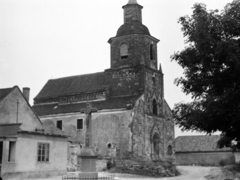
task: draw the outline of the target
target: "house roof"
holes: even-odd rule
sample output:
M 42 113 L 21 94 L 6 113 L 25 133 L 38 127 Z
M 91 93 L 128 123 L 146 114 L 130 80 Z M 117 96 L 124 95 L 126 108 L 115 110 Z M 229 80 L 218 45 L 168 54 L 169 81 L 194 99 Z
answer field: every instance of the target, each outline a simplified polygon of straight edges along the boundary
M 7 88 L 3 89 L 0 89 L 0 101 L 10 93 L 13 89 L 14 88 Z
M 33 108 L 37 115 L 40 116 L 56 114 L 69 113 L 80 112 L 80 108 L 81 109 L 86 107 L 86 102 L 81 102 L 83 103 L 65 104 L 52 104 L 46 105 L 48 104 L 42 105 L 34 105 Z M 107 109 L 115 109 L 126 108 L 127 106 L 127 104 L 134 103 L 139 97 L 139 95 L 135 96 L 131 96 L 117 97 L 113 97 L 103 101 L 95 101 L 91 102 L 93 108 L 94 107 L 98 109 L 98 110 Z
M 204 135 L 202 136 L 180 136 L 175 139 L 175 151 L 178 152 L 201 152 L 220 151 L 230 151 L 230 148 L 221 148 L 223 149 L 217 148 L 217 143 L 220 138 L 220 136 L 216 135 L 210 135 L 212 136 Z
M 101 90 L 105 90 L 107 84 L 106 81 L 107 80 L 106 75 L 104 72 L 99 72 L 97 73 L 80 75 L 76 76 L 67 77 L 56 79 L 52 79 L 48 81 L 36 97 L 34 98 L 35 100 L 40 99 L 44 99 L 62 96 L 68 95 L 72 95 L 89 92 L 96 92 Z

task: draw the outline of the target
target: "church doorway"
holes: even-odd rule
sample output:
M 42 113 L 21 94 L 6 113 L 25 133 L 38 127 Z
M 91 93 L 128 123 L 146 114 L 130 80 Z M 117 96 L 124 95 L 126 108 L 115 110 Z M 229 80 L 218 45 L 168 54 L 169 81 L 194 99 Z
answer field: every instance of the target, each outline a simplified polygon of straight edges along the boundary
M 152 151 L 153 149 L 152 154 L 152 160 L 155 161 L 159 160 L 160 148 L 160 137 L 158 133 L 154 133 L 152 137 L 152 148 L 153 146 Z
M 4 142 L 0 141 L 0 176 L 1 178 L 2 166 L 2 161 L 3 147 L 3 143 Z

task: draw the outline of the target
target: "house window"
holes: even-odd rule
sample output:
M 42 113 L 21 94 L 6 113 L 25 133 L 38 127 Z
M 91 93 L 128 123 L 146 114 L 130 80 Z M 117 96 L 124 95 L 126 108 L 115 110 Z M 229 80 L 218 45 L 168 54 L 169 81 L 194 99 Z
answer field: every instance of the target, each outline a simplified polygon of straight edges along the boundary
M 83 129 L 83 119 L 77 119 L 77 130 L 79 130 Z
M 61 130 L 62 130 L 62 120 L 58 120 L 56 124 L 57 128 Z
M 120 49 L 120 53 L 121 59 L 127 59 L 128 57 L 128 45 L 126 43 L 122 43 L 124 44 L 121 44 Z
M 8 158 L 8 162 L 15 162 L 15 158 L 16 148 L 16 142 L 14 141 L 10 141 L 9 144 L 9 151 Z
M 49 145 L 50 147 L 49 143 L 38 143 L 38 162 L 49 162 Z
M 153 44 L 151 44 L 150 47 L 150 59 L 153 60 L 154 59 L 154 55 Z
M 152 103 L 153 109 L 153 114 L 156 115 L 157 115 L 157 110 L 158 112 L 157 105 L 157 101 L 154 99 Z

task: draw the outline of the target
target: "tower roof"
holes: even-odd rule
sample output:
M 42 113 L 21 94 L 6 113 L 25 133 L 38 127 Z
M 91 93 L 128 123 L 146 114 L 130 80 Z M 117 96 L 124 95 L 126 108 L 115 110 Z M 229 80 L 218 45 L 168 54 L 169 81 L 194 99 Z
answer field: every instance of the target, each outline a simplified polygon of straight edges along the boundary
M 132 23 L 126 23 L 121 26 L 120 27 L 117 32 L 117 33 L 116 37 L 128 35 L 133 34 L 140 34 L 149 35 L 150 37 L 150 33 L 147 27 L 138 21 L 132 21 Z

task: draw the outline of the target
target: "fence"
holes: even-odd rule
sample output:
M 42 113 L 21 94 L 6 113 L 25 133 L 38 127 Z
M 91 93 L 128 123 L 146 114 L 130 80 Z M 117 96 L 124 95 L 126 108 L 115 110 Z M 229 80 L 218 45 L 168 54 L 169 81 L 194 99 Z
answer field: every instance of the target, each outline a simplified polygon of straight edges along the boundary
M 100 177 L 82 177 L 74 176 L 64 175 L 63 177 L 62 175 L 62 180 L 114 180 L 114 176 L 113 175 Z

